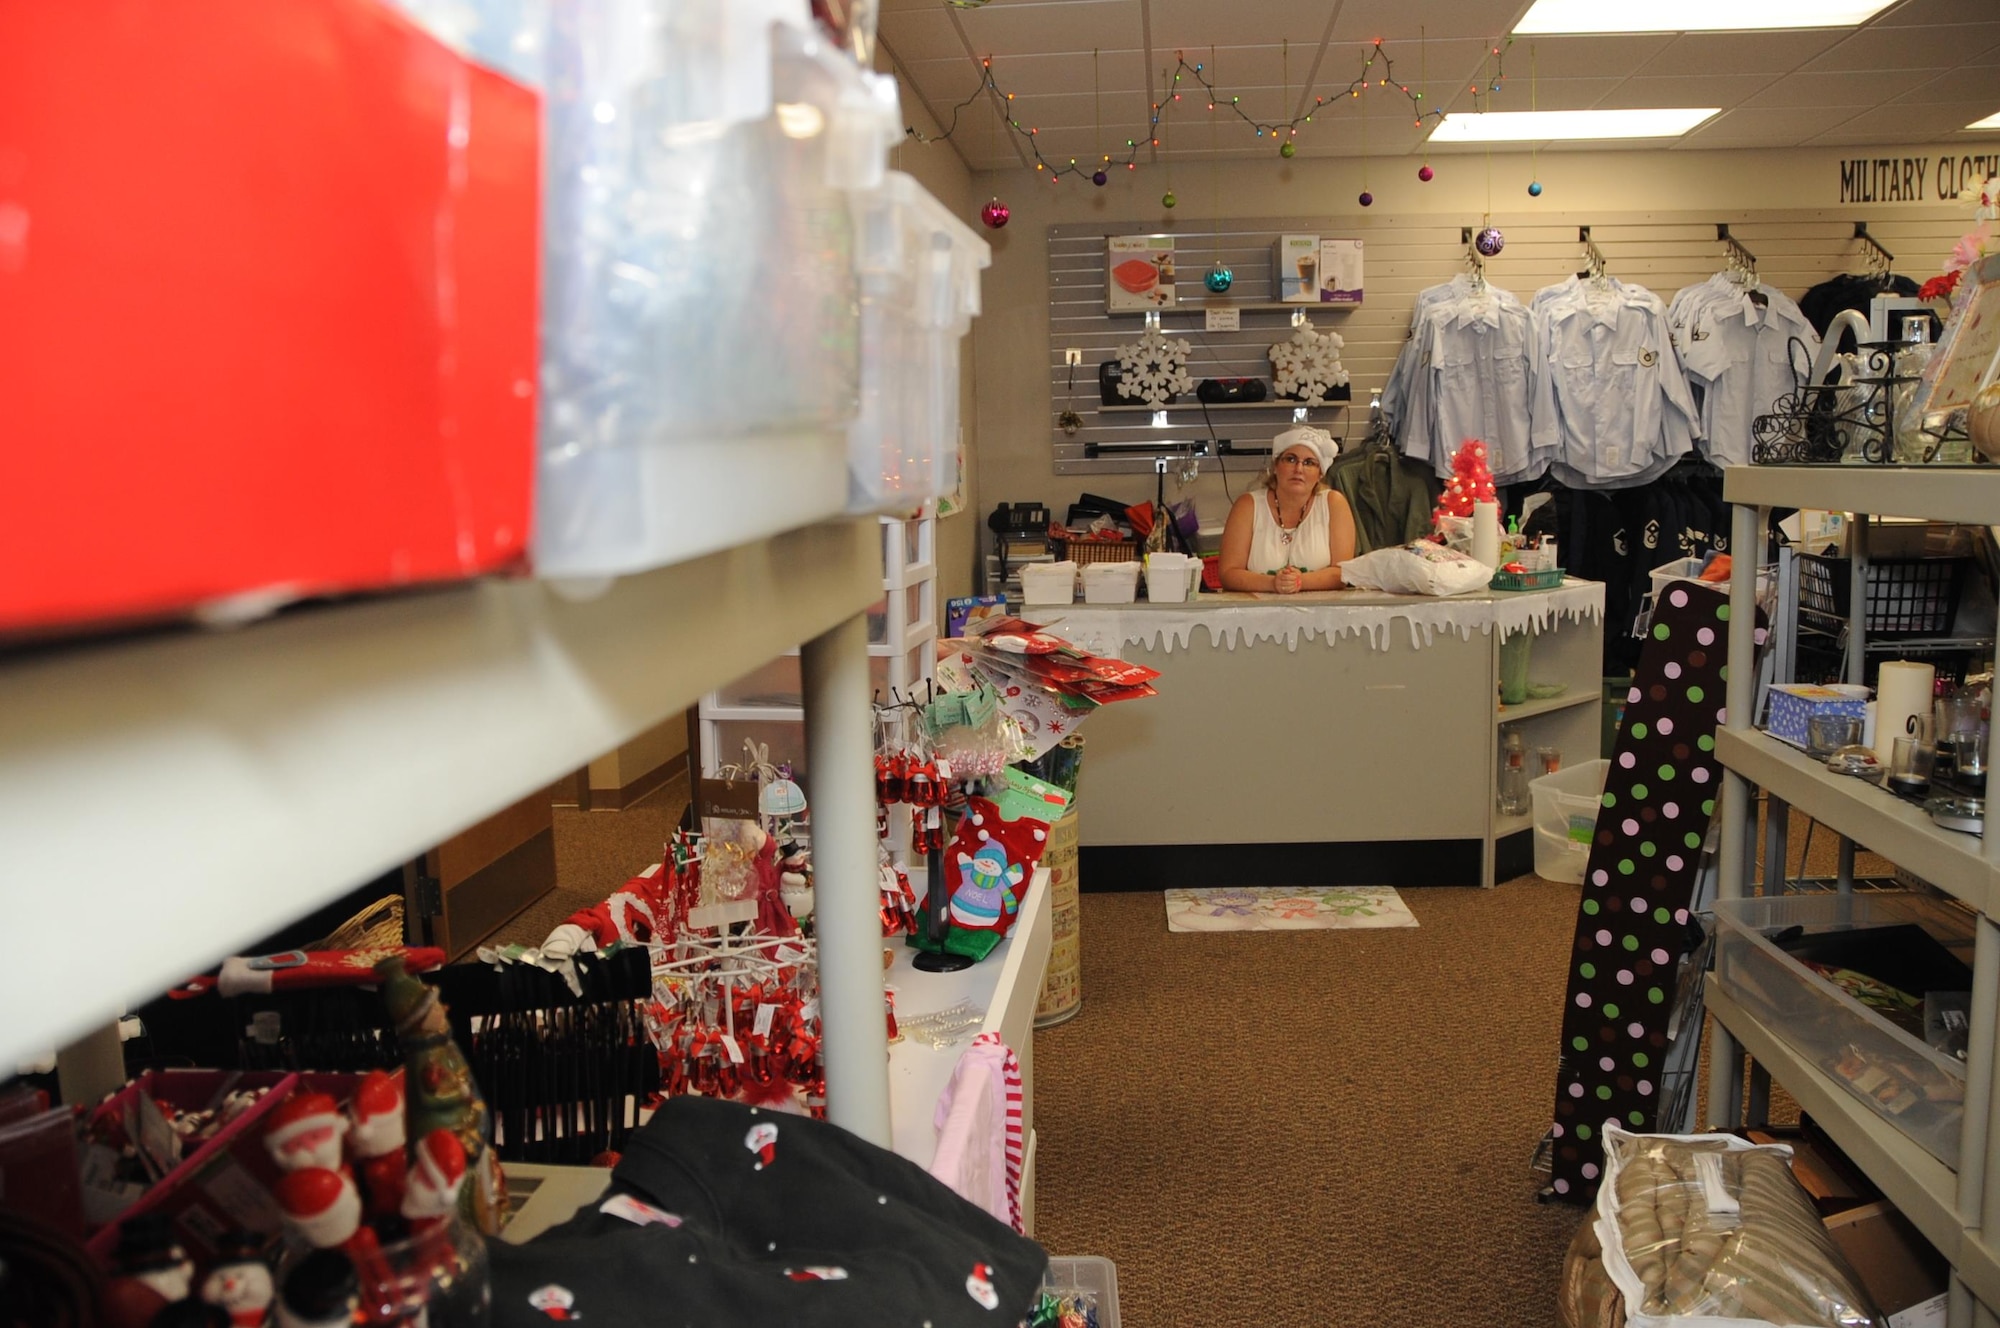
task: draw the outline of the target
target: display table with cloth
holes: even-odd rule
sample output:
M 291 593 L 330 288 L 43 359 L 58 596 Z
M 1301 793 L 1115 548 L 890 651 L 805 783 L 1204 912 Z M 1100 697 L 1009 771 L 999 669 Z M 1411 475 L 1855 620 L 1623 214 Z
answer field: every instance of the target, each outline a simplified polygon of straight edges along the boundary
M 1604 596 L 1602 584 L 1573 581 L 1543 592 L 1479 592 L 1445 599 L 1342 590 L 1291 595 L 1223 593 L 1183 603 L 1037 606 L 1026 615 L 1084 648 L 1159 669 L 1158 695 L 1142 706 L 1108 706 L 1088 720 L 1088 815 L 1081 842 L 1093 887 L 1154 888 L 1192 885 L 1493 884 L 1497 844 L 1532 827 L 1531 815 L 1500 815 L 1496 807 L 1500 728 L 1520 726 L 1533 778 L 1538 747 L 1550 747 L 1572 763 L 1597 757 Z M 1529 682 L 1567 685 L 1560 695 L 1502 707 L 1497 692 L 1502 641 L 1515 633 L 1529 634 Z

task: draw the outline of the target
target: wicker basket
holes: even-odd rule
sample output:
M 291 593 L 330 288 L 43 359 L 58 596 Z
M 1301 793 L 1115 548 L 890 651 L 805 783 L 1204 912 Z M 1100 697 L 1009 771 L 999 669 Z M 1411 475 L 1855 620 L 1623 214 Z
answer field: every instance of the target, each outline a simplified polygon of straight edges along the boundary
M 1069 560 L 1081 565 L 1096 563 L 1111 563 L 1135 561 L 1140 558 L 1141 544 L 1135 541 L 1081 540 L 1051 539 L 1058 560 Z
M 368 949 L 401 946 L 406 942 L 404 922 L 404 898 L 399 895 L 386 895 L 364 908 L 323 938 L 304 948 L 317 950 L 338 949 Z

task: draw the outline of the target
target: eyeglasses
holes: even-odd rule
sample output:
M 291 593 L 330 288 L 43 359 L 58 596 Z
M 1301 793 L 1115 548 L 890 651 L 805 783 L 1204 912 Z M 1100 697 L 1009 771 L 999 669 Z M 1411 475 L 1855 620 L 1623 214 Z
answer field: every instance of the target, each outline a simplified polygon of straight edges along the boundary
M 1308 456 L 1301 456 L 1288 453 L 1279 456 L 1276 460 L 1276 464 L 1290 464 L 1302 468 L 1309 467 L 1315 469 L 1320 469 L 1320 462 L 1316 457 Z

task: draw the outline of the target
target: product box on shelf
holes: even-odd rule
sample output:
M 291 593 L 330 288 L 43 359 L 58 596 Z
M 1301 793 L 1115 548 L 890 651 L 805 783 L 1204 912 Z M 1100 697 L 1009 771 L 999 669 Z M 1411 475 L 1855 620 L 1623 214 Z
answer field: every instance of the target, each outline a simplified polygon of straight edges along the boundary
M 1946 1166 L 1957 1167 L 1965 1085 L 1965 1064 L 1861 1002 L 1829 978 L 1842 967 L 1836 959 L 1817 972 L 1792 952 L 1803 945 L 1836 943 L 1841 935 L 1862 929 L 1914 926 L 1948 952 L 1970 955 L 1971 920 L 1946 902 L 1913 893 L 1806 894 L 1721 900 L 1716 902 L 1717 944 L 1713 982 L 1818 1071 Z M 1923 1002 L 1926 991 L 1902 991 L 1902 996 Z M 1871 992 L 1871 999 L 1901 1000 L 1897 997 Z M 1951 968 L 1951 963 L 1927 963 L 1924 968 Z M 1910 984 L 1952 980 L 1943 975 Z M 1783 932 L 1786 949 L 1773 942 Z
M 1319 267 L 1321 259 L 1321 238 L 1316 235 L 1285 234 L 1280 236 L 1273 246 L 1274 297 L 1280 303 L 1319 303 Z
M 1866 701 L 1845 692 L 1828 687 L 1809 684 L 1776 684 L 1770 689 L 1767 731 L 1772 735 L 1802 748 L 1808 746 L 1808 722 L 1817 715 L 1866 719 Z
M 1177 302 L 1174 236 L 1113 236 L 1107 238 L 1107 312 L 1127 312 L 1176 307 Z
M 1944 1322 L 1950 1265 L 1898 1209 L 1885 1200 L 1855 1207 L 1824 1219 L 1829 1233 L 1892 1328 Z
M 1363 240 L 1356 238 L 1323 238 L 1320 245 L 1317 299 L 1322 304 L 1357 306 L 1363 303 Z
M 535 92 L 447 47 L 378 0 L 220 1 L 191 10 L 139 5 L 110 23 L 95 5 L 0 6 L 0 49 L 12 57 L 0 86 L 1 159 L 33 165 L 0 177 L 0 387 L 8 463 L 0 518 L 0 632 L 64 633 L 102 623 L 209 614 L 241 618 L 295 599 L 465 578 L 518 565 L 529 542 L 534 455 L 541 124 Z

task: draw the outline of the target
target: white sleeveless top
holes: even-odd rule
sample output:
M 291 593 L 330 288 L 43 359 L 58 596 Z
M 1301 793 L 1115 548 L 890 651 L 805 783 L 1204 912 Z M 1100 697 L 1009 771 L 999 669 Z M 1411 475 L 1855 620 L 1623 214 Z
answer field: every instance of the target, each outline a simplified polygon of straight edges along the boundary
M 1259 489 L 1253 493 L 1255 516 L 1247 570 L 1261 574 L 1273 573 L 1288 565 L 1303 571 L 1321 570 L 1331 565 L 1330 516 L 1327 490 L 1314 496 L 1299 527 L 1289 532 L 1281 529 L 1271 507 L 1271 496 L 1268 490 Z

